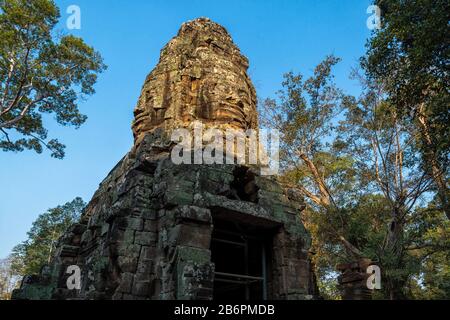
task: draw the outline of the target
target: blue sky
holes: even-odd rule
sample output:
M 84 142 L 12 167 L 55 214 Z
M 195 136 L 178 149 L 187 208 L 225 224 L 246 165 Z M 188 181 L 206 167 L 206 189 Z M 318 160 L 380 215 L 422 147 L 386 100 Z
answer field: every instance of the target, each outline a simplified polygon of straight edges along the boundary
M 31 152 L 15 153 L 0 152 L 0 259 L 9 254 L 13 246 L 26 239 L 26 233 L 37 216 L 48 209 L 71 200 L 79 195 L 88 202 L 101 181 L 132 145 L 132 135 L 130 127 L 134 108 L 145 77 L 157 63 L 160 49 L 175 35 L 183 22 L 199 17 L 206 16 L 226 27 L 233 39 L 250 61 L 249 74 L 254 83 L 258 96 L 262 98 L 272 96 L 280 87 L 283 73 L 291 70 L 308 74 L 327 54 L 333 54 L 344 59 L 335 69 L 336 83 L 349 93 L 355 94 L 359 91 L 357 84 L 347 78 L 350 70 L 364 53 L 366 40 L 371 34 L 365 24 L 369 16 L 366 12 L 371 0 L 293 0 L 289 1 L 235 0 L 220 1 L 205 0 L 175 1 L 133 0 L 71 0 L 55 2 L 60 8 L 62 17 L 58 28 L 65 33 L 83 37 L 85 41 L 101 52 L 109 69 L 100 76 L 96 88 L 96 94 L 80 105 L 80 110 L 88 116 L 88 121 L 79 129 L 57 126 L 52 120 L 48 121 L 49 137 L 57 137 L 67 146 L 65 160 L 52 159 L 47 151 L 40 155 Z M 66 8 L 73 4 L 81 8 L 81 30 L 69 30 L 65 28 Z

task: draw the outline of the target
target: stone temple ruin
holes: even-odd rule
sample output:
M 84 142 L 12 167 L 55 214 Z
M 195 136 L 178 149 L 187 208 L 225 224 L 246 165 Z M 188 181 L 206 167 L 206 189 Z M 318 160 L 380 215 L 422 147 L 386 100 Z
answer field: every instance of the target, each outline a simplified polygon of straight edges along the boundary
M 282 187 L 274 177 L 260 175 L 257 166 L 217 164 L 208 165 L 174 164 L 170 157 L 171 147 L 170 132 L 176 128 L 189 128 L 193 120 L 201 121 L 207 126 L 222 129 L 231 128 L 258 129 L 255 90 L 246 72 L 249 64 L 224 28 L 206 18 L 200 18 L 183 24 L 177 35 L 162 49 L 159 63 L 147 77 L 134 112 L 135 118 L 133 125 L 134 144 L 131 150 L 112 170 L 101 184 L 86 208 L 79 222 L 70 227 L 59 241 L 53 261 L 38 275 L 25 277 L 21 287 L 14 292 L 14 299 L 185 299 L 216 300 L 229 298 L 247 300 L 276 299 L 313 299 L 318 295 L 309 257 L 310 237 L 300 219 L 300 213 L 304 208 L 303 199 L 296 190 Z M 69 266 L 78 266 L 80 271 L 80 288 L 68 288 L 67 281 L 74 274 L 68 271 Z

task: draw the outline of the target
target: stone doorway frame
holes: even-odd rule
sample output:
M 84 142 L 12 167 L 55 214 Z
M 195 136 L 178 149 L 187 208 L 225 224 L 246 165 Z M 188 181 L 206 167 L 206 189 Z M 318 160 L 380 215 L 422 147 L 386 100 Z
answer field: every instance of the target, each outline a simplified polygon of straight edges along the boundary
M 222 208 L 210 208 L 212 217 L 213 224 L 210 249 L 211 253 L 211 262 L 215 264 L 214 257 L 214 242 L 216 241 L 242 247 L 244 254 L 243 262 L 245 271 L 239 273 L 231 272 L 223 272 L 215 266 L 214 277 L 214 284 L 219 277 L 219 281 L 245 285 L 245 300 L 266 300 L 274 294 L 268 291 L 271 289 L 273 265 L 273 253 L 271 250 L 275 236 L 282 226 L 276 222 L 237 212 L 226 210 Z M 255 243 L 258 243 L 258 249 L 257 258 L 260 262 L 258 271 L 255 275 L 249 268 L 249 248 L 255 250 Z M 255 282 L 260 282 L 261 287 L 259 296 L 250 296 L 250 285 Z M 223 226 L 227 224 L 236 226 L 235 230 L 232 231 L 228 228 Z M 222 236 L 220 238 L 216 237 L 218 233 Z M 216 294 L 213 289 L 213 295 L 215 298 Z M 253 269 L 256 267 L 253 260 Z M 240 237 L 242 240 L 235 240 Z M 248 244 L 251 241 L 253 245 Z

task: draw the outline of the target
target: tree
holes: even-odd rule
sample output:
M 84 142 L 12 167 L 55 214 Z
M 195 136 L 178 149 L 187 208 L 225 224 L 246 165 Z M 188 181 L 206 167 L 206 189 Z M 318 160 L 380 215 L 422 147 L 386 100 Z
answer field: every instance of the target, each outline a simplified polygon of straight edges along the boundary
M 6 151 L 21 151 L 28 149 L 41 153 L 44 147 L 48 148 L 54 158 L 63 158 L 65 146 L 56 139 L 47 140 L 47 132 L 43 122 L 43 114 L 53 114 L 60 125 L 72 125 L 77 128 L 85 122 L 87 117 L 80 113 L 77 105 L 78 101 L 94 93 L 93 87 L 97 79 L 97 74 L 105 70 L 100 54 L 78 37 L 68 35 L 57 38 L 52 32 L 60 16 L 58 8 L 51 0 L 5 0 L 0 3 L 0 129 L 1 135 L 0 148 Z
M 409 232 L 410 245 L 407 249 L 409 254 L 415 259 L 417 268 L 416 274 L 411 277 L 409 284 L 409 296 L 416 299 L 450 299 L 450 293 L 450 222 L 445 216 L 440 208 L 438 199 L 435 199 L 426 207 L 418 209 L 421 211 L 421 220 L 411 225 Z
M 279 96 L 278 100 L 266 99 L 262 104 L 263 111 L 261 120 L 262 124 L 279 130 L 282 134 L 280 145 L 280 159 L 285 175 L 285 182 L 295 184 L 309 200 L 313 208 L 318 211 L 323 210 L 327 217 L 335 216 L 340 217 L 342 210 L 341 206 L 345 201 L 344 191 L 349 189 L 349 185 L 342 182 L 347 179 L 350 184 L 352 179 L 351 158 L 345 157 L 337 157 L 333 154 L 331 141 L 336 126 L 335 119 L 342 110 L 342 105 L 346 98 L 334 84 L 331 69 L 340 60 L 333 56 L 328 56 L 314 69 L 314 75 L 304 81 L 302 75 L 291 72 L 284 74 L 283 89 L 278 92 Z M 361 252 L 345 238 L 339 228 L 343 228 L 344 220 L 338 219 L 341 223 L 336 226 L 330 226 L 327 231 L 342 243 L 350 256 L 361 257 Z
M 78 220 L 85 206 L 84 201 L 78 197 L 73 200 L 63 205 L 52 208 L 40 215 L 33 223 L 32 227 L 28 233 L 28 239 L 20 244 L 13 248 L 12 259 L 12 270 L 20 275 L 33 274 L 39 273 L 42 266 L 49 263 L 53 254 L 58 240 L 69 226 Z
M 449 162 L 450 138 L 448 127 L 450 120 L 449 106 L 450 102 L 450 75 L 449 70 L 450 48 L 450 3 L 445 0 L 376 0 L 375 4 L 379 6 L 382 12 L 381 23 L 381 29 L 376 31 L 368 43 L 366 56 L 362 58 L 362 64 L 368 77 L 381 84 L 392 106 L 396 107 L 397 117 L 406 119 L 414 128 L 416 132 L 415 147 L 420 151 L 423 169 L 432 177 L 439 196 L 441 206 L 450 220 L 450 195 L 448 183 L 449 177 L 448 166 Z
M 405 266 L 405 252 L 408 242 L 405 235 L 407 224 L 420 219 L 421 210 L 416 210 L 420 200 L 425 200 L 426 193 L 431 192 L 432 181 L 427 173 L 423 171 L 414 148 L 415 133 L 405 121 L 398 116 L 397 109 L 390 102 L 383 99 L 384 95 L 381 85 L 367 80 L 363 77 L 358 77 L 363 86 L 363 94 L 359 100 L 349 99 L 346 105 L 346 119 L 340 123 L 338 136 L 336 142 L 340 147 L 340 151 L 348 155 L 352 155 L 355 160 L 358 176 L 366 180 L 367 191 L 373 194 L 381 194 L 385 201 L 389 214 L 388 224 L 383 238 L 376 253 L 377 258 L 384 271 L 386 288 L 391 299 L 405 298 L 404 289 L 410 273 Z
M 424 283 L 423 279 L 434 279 L 430 283 L 440 283 L 439 291 L 442 295 L 446 294 L 444 282 L 447 277 L 444 270 L 433 278 L 426 265 L 433 261 L 441 267 L 444 253 L 449 250 L 448 241 L 439 241 L 437 236 L 427 238 L 425 234 L 433 234 L 448 238 L 448 225 L 443 228 L 439 220 L 444 216 L 442 209 L 433 207 L 434 218 L 429 218 L 430 212 L 426 207 L 433 194 L 432 179 L 423 169 L 420 156 L 414 143 L 416 134 L 404 119 L 398 116 L 397 110 L 386 97 L 381 85 L 363 76 L 358 77 L 362 85 L 362 95 L 358 98 L 344 95 L 332 82 L 331 67 L 339 60 L 328 56 L 315 70 L 315 74 L 304 82 L 301 75 L 286 74 L 278 100 L 268 99 L 263 103 L 264 110 L 261 124 L 274 127 L 281 131 L 280 153 L 282 174 L 281 180 L 302 190 L 307 200 L 307 207 L 302 216 L 313 237 L 314 262 L 320 285 L 327 297 L 334 298 L 338 296 L 335 284 L 336 273 L 334 267 L 337 263 L 353 261 L 362 258 L 369 258 L 380 266 L 382 271 L 382 291 L 375 296 L 382 298 L 398 299 L 416 296 L 425 290 L 421 286 L 414 294 L 407 287 L 413 283 Z M 432 284 L 434 290 L 439 286 Z
M 15 289 L 19 281 L 19 277 L 12 271 L 11 266 L 11 257 L 9 257 L 4 259 L 0 259 L 0 300 L 6 300 L 10 299 L 13 289 Z

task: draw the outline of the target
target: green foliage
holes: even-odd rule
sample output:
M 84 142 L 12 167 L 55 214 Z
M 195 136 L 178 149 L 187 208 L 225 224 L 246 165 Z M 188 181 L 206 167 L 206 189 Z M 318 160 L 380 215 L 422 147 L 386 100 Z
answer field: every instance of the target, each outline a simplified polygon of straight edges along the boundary
M 450 102 L 450 75 L 449 71 L 450 51 L 450 3 L 446 0 L 376 0 L 375 4 L 381 8 L 382 13 L 381 30 L 375 32 L 367 45 L 367 54 L 362 60 L 362 66 L 371 80 L 382 84 L 388 100 L 395 109 L 399 117 L 412 124 L 416 134 L 416 140 L 413 146 L 419 150 L 422 160 L 421 164 L 429 174 L 433 175 L 442 205 L 450 220 L 450 193 L 448 185 L 449 174 L 448 169 L 450 157 L 450 131 L 448 127 L 450 120 L 449 106 Z
M 47 131 L 43 125 L 43 114 L 51 114 L 59 124 L 78 127 L 86 121 L 86 116 L 80 113 L 77 105 L 78 101 L 94 93 L 93 87 L 97 79 L 97 75 L 106 68 L 99 53 L 89 46 L 80 38 L 70 35 L 56 37 L 51 33 L 59 19 L 59 10 L 51 0 L 5 0 L 0 5 L 0 131 L 3 136 L 0 141 L 0 148 L 6 151 L 22 151 L 29 148 L 41 154 L 43 147 L 48 148 L 56 158 L 64 158 L 64 145 L 54 139 L 47 140 Z
M 11 297 L 12 291 L 18 286 L 20 278 L 15 274 L 11 268 L 11 257 L 9 257 L 4 259 L 0 259 L 0 300 L 9 300 Z
M 450 2 L 443 0 L 376 0 L 375 4 L 381 8 L 382 13 L 381 30 L 376 31 L 368 42 L 366 55 L 361 61 L 369 83 L 376 83 L 383 95 L 372 114 L 378 118 L 370 123 L 384 124 L 380 127 L 379 139 L 385 150 L 389 147 L 389 137 L 392 133 L 392 119 L 401 126 L 400 144 L 404 145 L 402 152 L 404 172 L 405 176 L 399 177 L 395 168 L 395 160 L 388 156 L 382 180 L 388 182 L 384 187 L 384 192 L 389 191 L 391 195 L 385 195 L 395 204 L 394 211 L 407 210 L 403 233 L 400 237 L 402 253 L 396 255 L 391 251 L 387 251 L 382 258 L 385 262 L 387 277 L 409 281 L 409 290 L 404 290 L 409 297 L 424 298 L 448 297 L 448 286 L 440 284 L 448 280 L 448 236 L 448 223 L 445 219 L 443 211 L 450 220 L 450 194 L 448 186 L 448 171 L 450 143 L 448 125 L 450 118 L 449 108 L 450 96 L 448 89 L 450 85 L 449 67 L 450 49 Z M 360 121 L 358 126 L 364 129 L 371 129 L 361 126 L 362 122 L 369 123 L 359 109 L 350 110 L 353 115 L 353 123 Z M 427 197 L 410 197 L 425 182 L 431 184 L 422 190 Z M 439 201 L 427 204 L 430 194 L 437 194 Z M 391 177 L 403 178 L 404 183 L 400 188 Z M 353 132 L 355 142 L 364 131 Z M 437 267 L 432 273 L 430 266 Z M 431 233 L 438 236 L 430 238 Z M 430 209 L 434 216 L 430 217 Z M 447 264 L 443 258 L 447 256 Z
M 326 294 L 335 298 L 339 296 L 337 292 L 336 285 L 337 272 L 335 266 L 340 263 L 350 262 L 353 259 L 347 255 L 342 245 L 333 235 L 330 229 L 339 226 L 339 231 L 349 241 L 362 251 L 363 256 L 376 262 L 380 262 L 380 246 L 386 233 L 387 223 L 389 219 L 389 208 L 382 196 L 368 194 L 357 198 L 357 202 L 344 208 L 339 212 L 332 212 L 314 211 L 309 209 L 304 213 L 308 229 L 312 233 L 314 256 L 314 262 L 316 266 L 317 275 L 323 287 L 326 288 Z
M 380 266 L 382 271 L 382 290 L 375 293 L 374 298 L 382 299 L 415 298 L 423 297 L 434 298 L 448 296 L 445 283 L 448 278 L 448 265 L 441 256 L 449 251 L 447 223 L 443 229 L 444 212 L 435 206 L 431 211 L 427 204 L 434 190 L 431 186 L 431 177 L 422 169 L 420 156 L 414 142 L 415 131 L 405 119 L 401 118 L 379 84 L 370 79 L 354 74 L 361 81 L 363 92 L 359 98 L 346 96 L 332 84 L 331 67 L 338 60 L 327 57 L 319 66 L 312 78 L 304 82 L 301 75 L 286 74 L 279 100 L 265 100 L 262 124 L 279 129 L 282 133 L 281 151 L 282 179 L 285 183 L 297 186 L 305 194 L 308 206 L 302 216 L 313 238 L 313 262 L 316 267 L 319 288 L 326 299 L 339 299 L 335 266 L 339 263 L 354 261 L 355 256 L 370 259 Z M 430 273 L 430 265 L 439 266 L 439 272 Z M 313 91 L 305 89 L 306 84 L 316 83 Z
M 408 294 L 411 298 L 420 299 L 450 299 L 450 293 L 450 222 L 436 205 L 436 201 L 432 201 L 426 208 L 418 209 L 422 211 L 422 219 L 412 224 L 409 233 L 410 246 L 408 251 L 411 257 L 416 263 L 416 273 L 410 278 L 409 290 Z
M 382 29 L 376 32 L 369 42 L 367 56 L 363 58 L 362 62 L 369 74 L 378 80 L 382 80 L 390 98 L 400 110 L 414 108 L 421 102 L 427 102 L 438 108 L 440 104 L 431 103 L 433 99 L 445 98 L 448 103 L 448 88 L 450 84 L 450 76 L 448 70 L 448 63 L 450 56 L 450 26 L 448 22 L 450 18 L 450 3 L 445 0 L 376 0 L 375 4 L 381 8 Z M 441 105 L 441 109 L 436 109 L 436 115 L 449 116 L 442 108 L 446 105 Z M 439 122 L 446 118 L 437 118 Z
M 333 83 L 331 69 L 340 59 L 328 57 L 316 67 L 314 75 L 304 82 L 301 74 L 286 73 L 278 99 L 268 99 L 263 102 L 262 124 L 281 130 L 280 156 L 284 182 L 297 186 L 305 195 L 309 206 L 303 216 L 312 235 L 314 256 L 319 285 L 325 297 L 332 299 L 338 298 L 334 266 L 338 263 L 351 261 L 358 257 L 369 258 L 380 266 L 382 271 L 382 289 L 374 298 L 449 298 L 448 256 L 450 248 L 448 241 L 449 223 L 445 216 L 450 218 L 448 182 L 449 138 L 449 86 L 450 3 L 439 0 L 376 0 L 382 11 L 382 29 L 375 32 L 369 42 L 367 54 L 361 61 L 364 76 L 355 72 L 352 76 L 360 81 L 363 94 L 358 98 L 344 95 Z M 430 201 L 433 195 L 437 195 L 442 205 Z
M 291 183 L 301 183 L 309 193 L 308 199 L 312 200 L 311 205 L 320 205 L 331 201 L 336 204 L 345 200 L 346 193 L 341 191 L 351 191 L 354 178 L 353 162 L 352 157 L 342 156 L 335 152 L 336 148 L 333 143 L 337 123 L 336 118 L 341 114 L 343 102 L 348 98 L 335 85 L 331 70 L 340 60 L 333 56 L 327 56 L 314 70 L 313 75 L 305 80 L 301 74 L 286 73 L 282 85 L 283 89 L 278 92 L 278 99 L 267 99 L 262 103 L 261 122 L 265 126 L 278 129 L 281 134 L 280 149 L 280 160 L 285 176 L 284 180 Z
M 50 261 L 58 240 L 70 225 L 76 222 L 79 218 L 86 204 L 78 197 L 73 200 L 63 205 L 52 208 L 40 215 L 33 223 L 32 227 L 28 233 L 28 239 L 15 247 L 12 254 L 12 270 L 19 275 L 34 274 L 39 273 L 41 267 Z
M 263 124 L 271 127 L 275 126 L 280 131 L 283 136 L 282 143 L 284 143 L 284 147 L 282 151 L 286 153 L 284 159 L 290 159 L 294 160 L 299 156 L 295 153 L 297 148 L 311 156 L 316 152 L 322 149 L 325 143 L 323 139 L 317 139 L 320 137 L 324 138 L 330 136 L 331 132 L 334 128 L 332 120 L 339 112 L 338 108 L 340 100 L 343 96 L 341 92 L 337 89 L 333 81 L 333 76 L 331 72 L 332 67 L 339 62 L 339 59 L 333 56 L 328 56 L 316 67 L 312 76 L 305 80 L 301 74 L 296 74 L 289 72 L 284 75 L 283 89 L 278 92 L 278 99 L 266 99 L 263 103 L 261 115 L 261 120 Z

